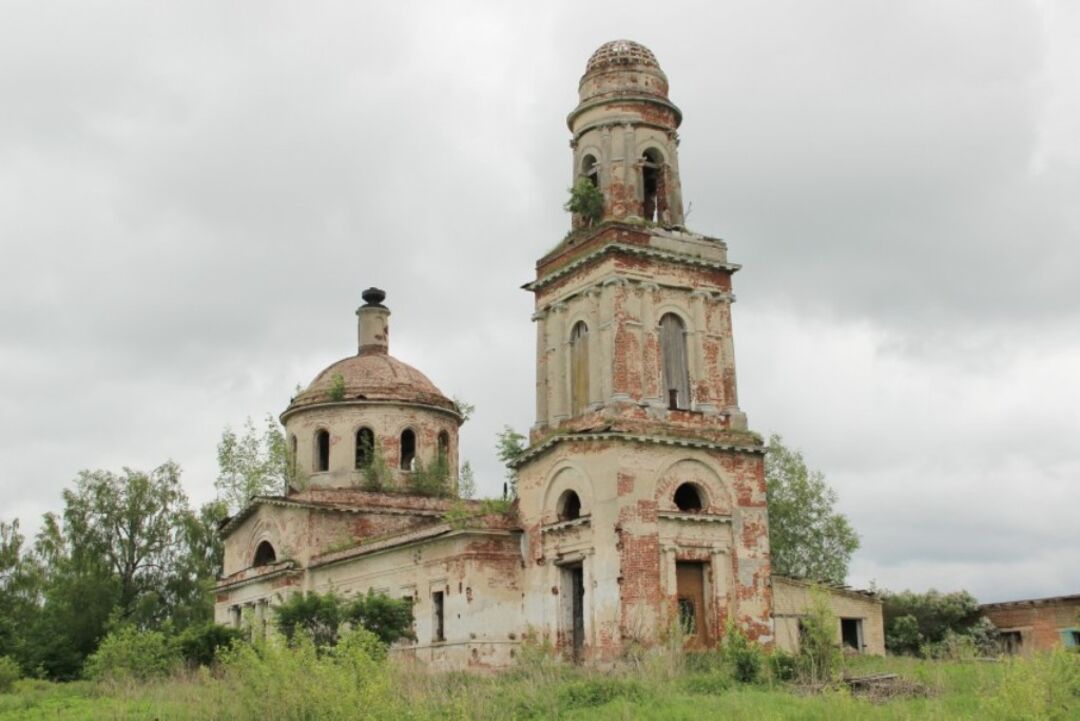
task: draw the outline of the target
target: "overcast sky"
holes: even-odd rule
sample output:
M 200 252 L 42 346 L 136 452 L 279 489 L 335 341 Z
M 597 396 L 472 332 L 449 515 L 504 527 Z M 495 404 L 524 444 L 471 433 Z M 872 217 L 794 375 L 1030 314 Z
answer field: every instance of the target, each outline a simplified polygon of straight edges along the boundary
M 119 2 L 0 0 L 0 517 L 33 528 L 81 468 L 154 467 L 170 457 L 180 463 L 193 502 L 211 498 L 222 427 L 283 410 L 296 386 L 355 349 L 355 311 L 363 288 L 376 284 L 389 292 L 395 355 L 425 372 L 444 391 L 478 406 L 461 439 L 483 492 L 496 494 L 503 483 L 492 440 L 503 423 L 527 430 L 534 416 L 532 298 L 519 286 L 533 277 L 534 261 L 565 235 L 570 156 L 566 123 L 588 55 L 604 41 L 627 36 L 651 47 L 670 79 L 671 99 L 684 110 L 680 159 L 691 228 L 727 240 L 731 259 L 745 266 L 735 277 L 735 328 L 741 404 L 760 433 L 778 432 L 826 475 L 862 539 L 850 582 L 893 588 L 967 588 L 985 601 L 1080 592 L 1080 49 L 1080 7 L 1074 2 L 836 0 L 832 2 L 583 3 Z

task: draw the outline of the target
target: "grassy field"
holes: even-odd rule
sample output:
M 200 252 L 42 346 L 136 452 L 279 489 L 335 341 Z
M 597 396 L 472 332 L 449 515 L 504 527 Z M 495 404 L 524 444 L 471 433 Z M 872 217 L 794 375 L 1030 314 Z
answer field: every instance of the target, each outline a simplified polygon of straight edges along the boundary
M 684 662 L 661 654 L 610 672 L 578 669 L 544 658 L 532 658 L 516 669 L 496 675 L 436 674 L 358 655 L 325 660 L 308 651 L 265 651 L 243 654 L 218 671 L 180 674 L 155 682 L 98 684 L 87 682 L 60 684 L 34 680 L 18 681 L 11 693 L 0 694 L 0 721 L 47 719 L 142 720 L 256 719 L 260 721 L 359 719 L 487 719 L 692 720 L 709 719 L 859 721 L 962 719 L 982 720 L 1080 721 L 1080 656 L 1062 653 L 1033 659 L 996 662 L 923 661 L 901 658 L 848 660 L 844 666 L 847 674 L 896 673 L 903 678 L 905 694 L 888 700 L 859 697 L 840 685 L 820 691 L 769 681 L 752 684 L 736 684 L 721 667 L 690 671 Z

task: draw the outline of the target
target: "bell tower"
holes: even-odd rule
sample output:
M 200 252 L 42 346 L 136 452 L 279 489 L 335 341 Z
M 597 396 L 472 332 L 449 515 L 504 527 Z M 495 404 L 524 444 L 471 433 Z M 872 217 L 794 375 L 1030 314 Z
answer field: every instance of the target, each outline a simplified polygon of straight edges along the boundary
M 681 112 L 668 98 L 668 80 L 652 52 L 636 42 L 620 40 L 604 44 L 591 56 L 579 84 L 580 103 L 569 115 L 574 183 L 584 177 L 599 188 L 605 201 L 600 221 L 574 216 L 568 237 L 536 263 L 536 278 L 524 287 L 534 294 L 537 335 L 536 416 L 528 448 L 518 466 L 519 511 L 525 530 L 526 586 L 553 591 L 527 597 L 526 617 L 543 620 L 542 631 L 576 659 L 607 659 L 618 655 L 628 641 L 654 641 L 678 623 L 696 645 L 716 644 L 730 619 L 752 638 L 769 643 L 773 627 L 762 439 L 750 431 L 738 403 L 731 318 L 732 276 L 740 267 L 728 261 L 726 242 L 685 229 L 677 149 Z
M 573 152 L 573 177 L 588 177 L 604 193 L 604 220 L 643 220 L 669 227 L 683 225 L 684 219 L 677 158 L 678 128 L 682 119 L 681 111 L 668 100 L 668 81 L 652 52 L 640 44 L 625 39 L 604 44 L 591 56 L 579 85 L 579 104 L 568 116 Z M 575 226 L 580 227 L 584 221 L 576 217 Z

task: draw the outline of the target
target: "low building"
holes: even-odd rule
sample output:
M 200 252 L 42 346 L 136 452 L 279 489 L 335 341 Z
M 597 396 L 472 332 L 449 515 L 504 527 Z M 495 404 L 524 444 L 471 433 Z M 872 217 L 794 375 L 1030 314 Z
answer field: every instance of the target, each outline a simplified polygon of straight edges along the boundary
M 774 575 L 772 579 L 774 612 L 774 630 L 777 647 L 792 653 L 798 653 L 800 643 L 802 620 L 813 606 L 815 592 L 824 593 L 832 614 L 836 617 L 835 641 L 846 651 L 874 655 L 885 655 L 883 612 L 883 601 L 870 591 L 855 590 L 844 587 L 814 584 L 806 581 Z
M 1019 653 L 1046 650 L 1061 646 L 1068 648 L 1080 647 L 1080 595 L 1053 597 L 984 604 L 980 608 L 983 614 L 1001 632 L 1003 644 L 1009 653 Z

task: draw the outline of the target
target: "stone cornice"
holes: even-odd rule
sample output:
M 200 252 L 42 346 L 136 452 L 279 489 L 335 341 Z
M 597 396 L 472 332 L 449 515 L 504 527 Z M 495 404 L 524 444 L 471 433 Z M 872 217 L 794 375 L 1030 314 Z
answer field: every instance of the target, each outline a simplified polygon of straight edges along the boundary
M 752 446 L 737 444 L 726 444 L 696 439 L 668 436 L 613 432 L 601 432 L 599 433 L 556 433 L 535 446 L 528 448 L 518 460 L 510 465 L 514 468 L 519 468 L 561 442 L 572 441 L 584 441 L 591 442 L 611 440 L 709 450 L 727 451 L 760 455 L 765 455 L 767 449 L 763 446 Z
M 717 270 L 725 270 L 733 273 L 741 269 L 740 265 L 727 262 L 718 262 L 695 256 L 644 246 L 615 242 L 605 244 L 605 245 L 532 282 L 525 284 L 523 288 L 530 291 L 536 291 L 573 272 L 596 259 L 609 254 L 620 253 L 688 266 Z

